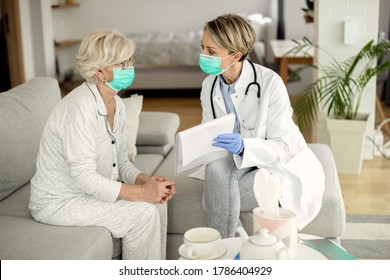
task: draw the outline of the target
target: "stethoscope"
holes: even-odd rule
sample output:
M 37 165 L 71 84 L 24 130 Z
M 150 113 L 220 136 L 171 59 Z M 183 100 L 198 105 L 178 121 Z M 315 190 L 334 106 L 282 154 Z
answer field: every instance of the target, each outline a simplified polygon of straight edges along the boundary
M 257 95 L 258 101 L 256 113 L 256 118 L 254 123 L 253 126 L 248 126 L 250 125 L 245 124 L 245 118 L 243 117 L 244 113 L 244 110 L 242 110 L 241 118 L 242 122 L 241 126 L 247 130 L 252 130 L 257 126 L 258 120 L 258 113 L 260 101 L 261 93 L 261 88 L 258 82 L 257 81 L 257 75 L 255 67 L 253 63 L 248 59 L 246 60 L 249 62 L 253 69 L 254 77 L 254 81 L 248 84 L 248 85 L 245 91 L 245 94 L 243 102 L 243 108 L 245 108 L 247 94 L 250 89 L 251 86 L 255 86 L 257 89 Z M 214 120 L 216 117 L 213 100 L 213 92 L 217 79 L 218 81 L 218 76 L 216 76 L 212 85 L 210 95 L 210 99 L 213 116 Z

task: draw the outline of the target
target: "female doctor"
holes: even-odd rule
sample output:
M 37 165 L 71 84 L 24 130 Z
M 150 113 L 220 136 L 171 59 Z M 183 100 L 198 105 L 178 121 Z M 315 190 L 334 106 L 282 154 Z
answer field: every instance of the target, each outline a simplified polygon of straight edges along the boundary
M 233 133 L 223 134 L 215 138 L 214 146 L 224 148 L 230 152 L 228 157 L 213 162 L 207 165 L 205 175 L 204 204 L 209 226 L 219 230 L 223 238 L 233 237 L 240 222 L 239 217 L 241 211 L 251 211 L 259 205 L 254 194 L 254 177 L 259 169 L 266 169 L 271 174 L 275 184 L 278 188 L 279 206 L 294 212 L 297 216 L 298 228 L 301 229 L 314 219 L 321 207 L 325 181 L 322 167 L 318 160 L 308 147 L 302 135 L 292 119 L 292 110 L 286 88 L 281 78 L 273 71 L 260 65 L 254 64 L 245 58 L 251 52 L 255 39 L 255 33 L 250 24 L 239 15 L 227 14 L 208 22 L 204 25 L 199 62 L 200 68 L 209 75 L 203 82 L 201 94 L 202 114 L 203 123 L 233 112 L 236 118 Z

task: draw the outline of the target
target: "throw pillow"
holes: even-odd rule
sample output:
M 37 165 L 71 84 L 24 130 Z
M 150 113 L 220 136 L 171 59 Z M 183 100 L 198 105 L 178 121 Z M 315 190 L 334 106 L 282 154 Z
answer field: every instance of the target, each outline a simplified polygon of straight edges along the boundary
M 139 115 L 142 109 L 143 99 L 142 95 L 135 94 L 128 98 L 122 98 L 125 105 L 127 118 L 126 117 L 126 122 L 127 142 L 128 154 L 130 161 L 134 162 L 137 154 L 136 143 L 137 134 L 139 125 Z

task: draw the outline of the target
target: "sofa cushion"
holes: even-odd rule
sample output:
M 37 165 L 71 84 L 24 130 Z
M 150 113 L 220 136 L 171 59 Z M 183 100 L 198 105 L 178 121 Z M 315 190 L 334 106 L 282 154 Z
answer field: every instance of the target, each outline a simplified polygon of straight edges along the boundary
M 139 145 L 148 146 L 157 146 L 164 145 L 168 144 L 173 145 L 175 140 L 174 137 L 178 128 L 180 123 L 178 115 L 174 113 L 162 112 L 147 112 L 143 111 L 140 115 L 140 120 L 136 143 L 138 147 Z
M 176 189 L 177 193 L 174 198 L 168 201 L 168 233 L 184 233 L 185 231 L 194 227 L 207 226 L 207 220 L 201 201 L 202 201 L 204 181 L 188 177 L 192 170 L 179 174 L 181 175 L 175 175 L 175 150 L 173 149 L 158 169 L 156 173 L 164 176 L 175 181 L 176 183 Z
M 38 223 L 31 219 L 16 217 L 0 216 L 0 259 L 16 260 L 25 259 L 34 260 L 32 259 L 54 260 L 59 259 L 63 260 L 94 259 L 111 259 L 113 251 L 113 243 L 111 235 L 109 231 L 102 227 L 73 227 L 55 226 Z
M 32 219 L 31 212 L 29 208 L 28 208 L 30 197 L 31 186 L 30 182 L 23 186 L 18 189 L 13 193 L 4 199 L 0 204 L 0 216 L 11 216 L 28 218 Z
M 343 199 L 338 175 L 333 155 L 329 146 L 324 144 L 320 144 L 308 144 L 321 163 L 325 173 L 325 185 L 326 185 L 323 196 L 321 210 L 314 220 L 301 231 L 303 233 L 308 233 L 327 238 L 331 238 L 341 236 L 345 229 L 346 221 L 345 207 Z M 328 214 L 332 213 L 332 215 Z
M 158 154 L 164 156 L 166 156 L 172 148 L 172 144 L 168 144 L 164 145 L 160 145 L 156 146 L 150 145 L 143 146 L 145 145 L 137 145 L 137 150 L 139 154 Z
M 128 98 L 122 98 L 126 108 L 126 124 L 127 140 L 127 144 L 128 154 L 130 161 L 135 162 L 135 156 L 137 155 L 136 142 L 137 135 L 139 126 L 139 115 L 142 109 L 143 96 L 135 94 Z
M 149 175 L 153 175 L 164 159 L 163 155 L 157 154 L 138 154 L 135 159 L 134 166 L 144 173 Z
M 35 173 L 35 167 L 40 138 L 46 121 L 55 104 L 59 102 L 61 98 L 60 90 L 57 81 L 53 78 L 39 77 L 31 80 L 6 92 L 0 93 L 0 167 L 0 201 L 11 193 L 29 181 Z

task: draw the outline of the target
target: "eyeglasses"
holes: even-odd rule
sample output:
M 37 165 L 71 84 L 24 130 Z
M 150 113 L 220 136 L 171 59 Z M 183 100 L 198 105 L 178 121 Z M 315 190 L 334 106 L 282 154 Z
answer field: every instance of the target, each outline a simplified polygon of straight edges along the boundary
M 120 64 L 123 70 L 124 68 L 125 70 L 125 68 L 133 66 L 133 65 L 135 61 L 135 57 L 133 55 L 130 59 L 126 60 L 121 63 Z

